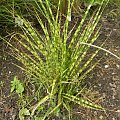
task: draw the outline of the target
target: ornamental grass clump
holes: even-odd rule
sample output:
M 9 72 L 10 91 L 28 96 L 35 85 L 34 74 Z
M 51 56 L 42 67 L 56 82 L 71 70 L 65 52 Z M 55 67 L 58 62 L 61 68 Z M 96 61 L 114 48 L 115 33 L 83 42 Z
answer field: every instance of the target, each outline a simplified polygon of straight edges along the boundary
M 108 0 L 102 0 L 98 8 L 95 12 L 91 17 L 88 22 L 85 22 L 88 14 L 91 7 L 94 3 L 94 0 L 91 1 L 86 10 L 77 28 L 70 30 L 68 29 L 70 22 L 72 22 L 71 18 L 72 12 L 72 8 L 75 0 L 68 0 L 67 5 L 67 14 L 63 16 L 66 18 L 63 24 L 62 15 L 60 11 L 60 0 L 59 1 L 57 6 L 54 6 L 55 10 L 53 15 L 52 7 L 53 8 L 52 4 L 47 0 L 40 0 L 37 2 L 35 1 L 33 8 L 35 17 L 40 26 L 40 28 L 35 29 L 29 21 L 15 12 L 16 17 L 24 23 L 20 26 L 23 32 L 19 32 L 12 35 L 11 39 L 14 39 L 22 47 L 20 48 L 14 45 L 9 42 L 7 43 L 10 45 L 11 49 L 15 51 L 15 58 L 23 64 L 20 66 L 16 64 L 16 66 L 23 70 L 29 78 L 29 82 L 35 87 L 34 92 L 35 97 L 31 101 L 37 99 L 37 103 L 31 106 L 30 107 L 30 103 L 27 107 L 31 112 L 31 116 L 35 116 L 38 111 L 41 112 L 42 120 L 46 119 L 48 117 L 53 113 L 59 116 L 60 111 L 64 108 L 68 111 L 69 115 L 69 120 L 72 108 L 72 103 L 80 105 L 83 107 L 89 108 L 97 110 L 106 110 L 102 107 L 88 100 L 83 98 L 81 95 L 81 93 L 84 88 L 84 80 L 93 69 L 99 61 L 91 64 L 92 61 L 95 57 L 99 51 L 101 49 L 107 52 L 107 50 L 101 48 L 94 45 L 93 44 L 97 39 L 99 35 L 100 28 L 95 29 L 99 21 L 104 9 L 108 2 Z M 91 47 L 97 48 L 91 55 L 86 61 L 87 54 Z M 43 32 L 43 34 L 40 34 L 39 30 Z M 40 111 L 40 106 L 44 108 Z M 46 22 L 42 19 L 45 18 Z

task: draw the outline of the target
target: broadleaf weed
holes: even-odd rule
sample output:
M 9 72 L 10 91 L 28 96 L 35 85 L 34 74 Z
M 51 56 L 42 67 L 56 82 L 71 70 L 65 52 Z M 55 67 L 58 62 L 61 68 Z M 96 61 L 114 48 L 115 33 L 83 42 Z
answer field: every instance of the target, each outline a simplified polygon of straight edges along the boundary
M 16 92 L 18 95 L 22 95 L 22 94 L 24 91 L 24 87 L 22 83 L 18 80 L 16 76 L 15 76 L 13 81 L 11 81 L 11 92 L 16 91 Z

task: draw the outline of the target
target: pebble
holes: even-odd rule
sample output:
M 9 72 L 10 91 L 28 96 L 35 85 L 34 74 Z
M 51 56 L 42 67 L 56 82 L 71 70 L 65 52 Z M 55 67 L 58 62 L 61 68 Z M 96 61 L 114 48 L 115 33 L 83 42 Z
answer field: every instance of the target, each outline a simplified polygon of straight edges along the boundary
M 102 95 L 104 99 L 106 96 L 106 94 L 104 93 Z
M 117 64 L 116 66 L 119 70 L 120 66 L 120 65 Z
M 94 86 L 95 89 L 97 86 Z
M 112 75 L 113 75 L 117 74 L 113 72 Z
M 102 86 L 99 82 L 98 86 L 101 87 Z
M 97 115 L 97 111 L 94 111 L 94 115 L 98 116 Z
M 103 66 L 106 68 L 107 68 L 110 66 L 108 65 Z
M 119 113 L 120 113 L 120 110 L 115 111 Z
M 112 97 L 113 101 L 115 98 L 114 94 Z
M 119 77 L 115 77 L 113 76 L 112 80 L 114 81 L 118 81 L 119 79 Z
M 113 83 L 109 83 L 110 87 L 116 88 L 116 87 L 115 83 L 111 84 Z
M 103 118 L 103 116 L 101 115 L 98 117 L 102 120 Z

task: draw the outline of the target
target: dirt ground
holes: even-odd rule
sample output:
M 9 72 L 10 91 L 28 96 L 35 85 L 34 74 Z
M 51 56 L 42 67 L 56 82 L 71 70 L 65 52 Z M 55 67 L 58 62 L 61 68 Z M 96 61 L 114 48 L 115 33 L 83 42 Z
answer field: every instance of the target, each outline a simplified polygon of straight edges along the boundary
M 109 110 L 110 111 L 102 112 L 104 111 L 83 110 L 76 109 L 75 114 L 77 117 L 73 119 L 76 120 L 80 120 L 80 116 L 82 120 L 120 120 L 120 60 L 119 60 L 112 56 L 101 52 L 102 56 L 102 60 L 101 61 L 96 67 L 92 73 L 91 78 L 94 82 L 89 84 L 92 84 L 92 90 L 97 92 L 102 99 L 100 100 L 100 104 Z M 17 99 L 17 95 L 11 95 L 10 92 L 10 82 L 13 78 L 15 76 L 22 78 L 23 72 L 19 69 L 15 67 L 12 63 L 16 63 L 17 61 L 12 57 L 6 54 L 10 52 L 8 46 L 2 41 L 0 41 L 0 120 L 19 120 L 18 117 L 18 110 L 19 110 L 16 103 Z M 102 27 L 98 41 L 98 44 L 103 42 L 105 39 L 106 41 L 103 47 L 110 51 L 119 56 L 120 56 L 120 20 L 119 7 L 114 6 L 110 5 L 108 10 L 107 8 L 105 13 L 106 14 L 102 17 L 100 23 L 102 23 Z M 119 9 L 114 12 L 111 11 L 114 10 Z

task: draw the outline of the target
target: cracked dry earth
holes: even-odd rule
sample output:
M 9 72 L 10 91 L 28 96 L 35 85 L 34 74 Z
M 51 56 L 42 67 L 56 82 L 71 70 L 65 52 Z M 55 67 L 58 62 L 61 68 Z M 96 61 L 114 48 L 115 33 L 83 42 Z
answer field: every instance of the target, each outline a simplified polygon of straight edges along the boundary
M 100 63 L 98 64 L 94 70 L 92 76 L 91 74 L 91 79 L 95 81 L 93 84 L 93 88 L 92 86 L 93 91 L 97 91 L 98 93 L 102 98 L 100 104 L 109 110 L 105 112 L 101 111 L 97 111 L 85 110 L 85 115 L 84 112 L 82 111 L 76 111 L 78 117 L 77 117 L 72 120 L 120 120 L 120 60 L 110 55 L 101 52 L 102 54 L 102 59 Z M 19 120 L 18 117 L 18 109 L 16 104 L 16 100 L 17 100 L 16 96 L 11 96 L 10 93 L 10 82 L 13 78 L 14 75 L 18 76 L 22 79 L 22 71 L 12 65 L 12 63 L 16 63 L 17 61 L 13 58 L 5 53 L 10 51 L 9 50 L 7 46 L 1 41 L 0 42 L 0 120 Z M 99 38 L 98 43 L 101 43 L 106 39 L 104 46 L 107 50 L 109 50 L 118 56 L 120 56 L 120 14 L 117 14 L 117 15 L 113 17 L 109 17 L 109 15 L 108 15 L 103 16 L 101 22 L 103 26 L 101 30 L 101 33 Z

